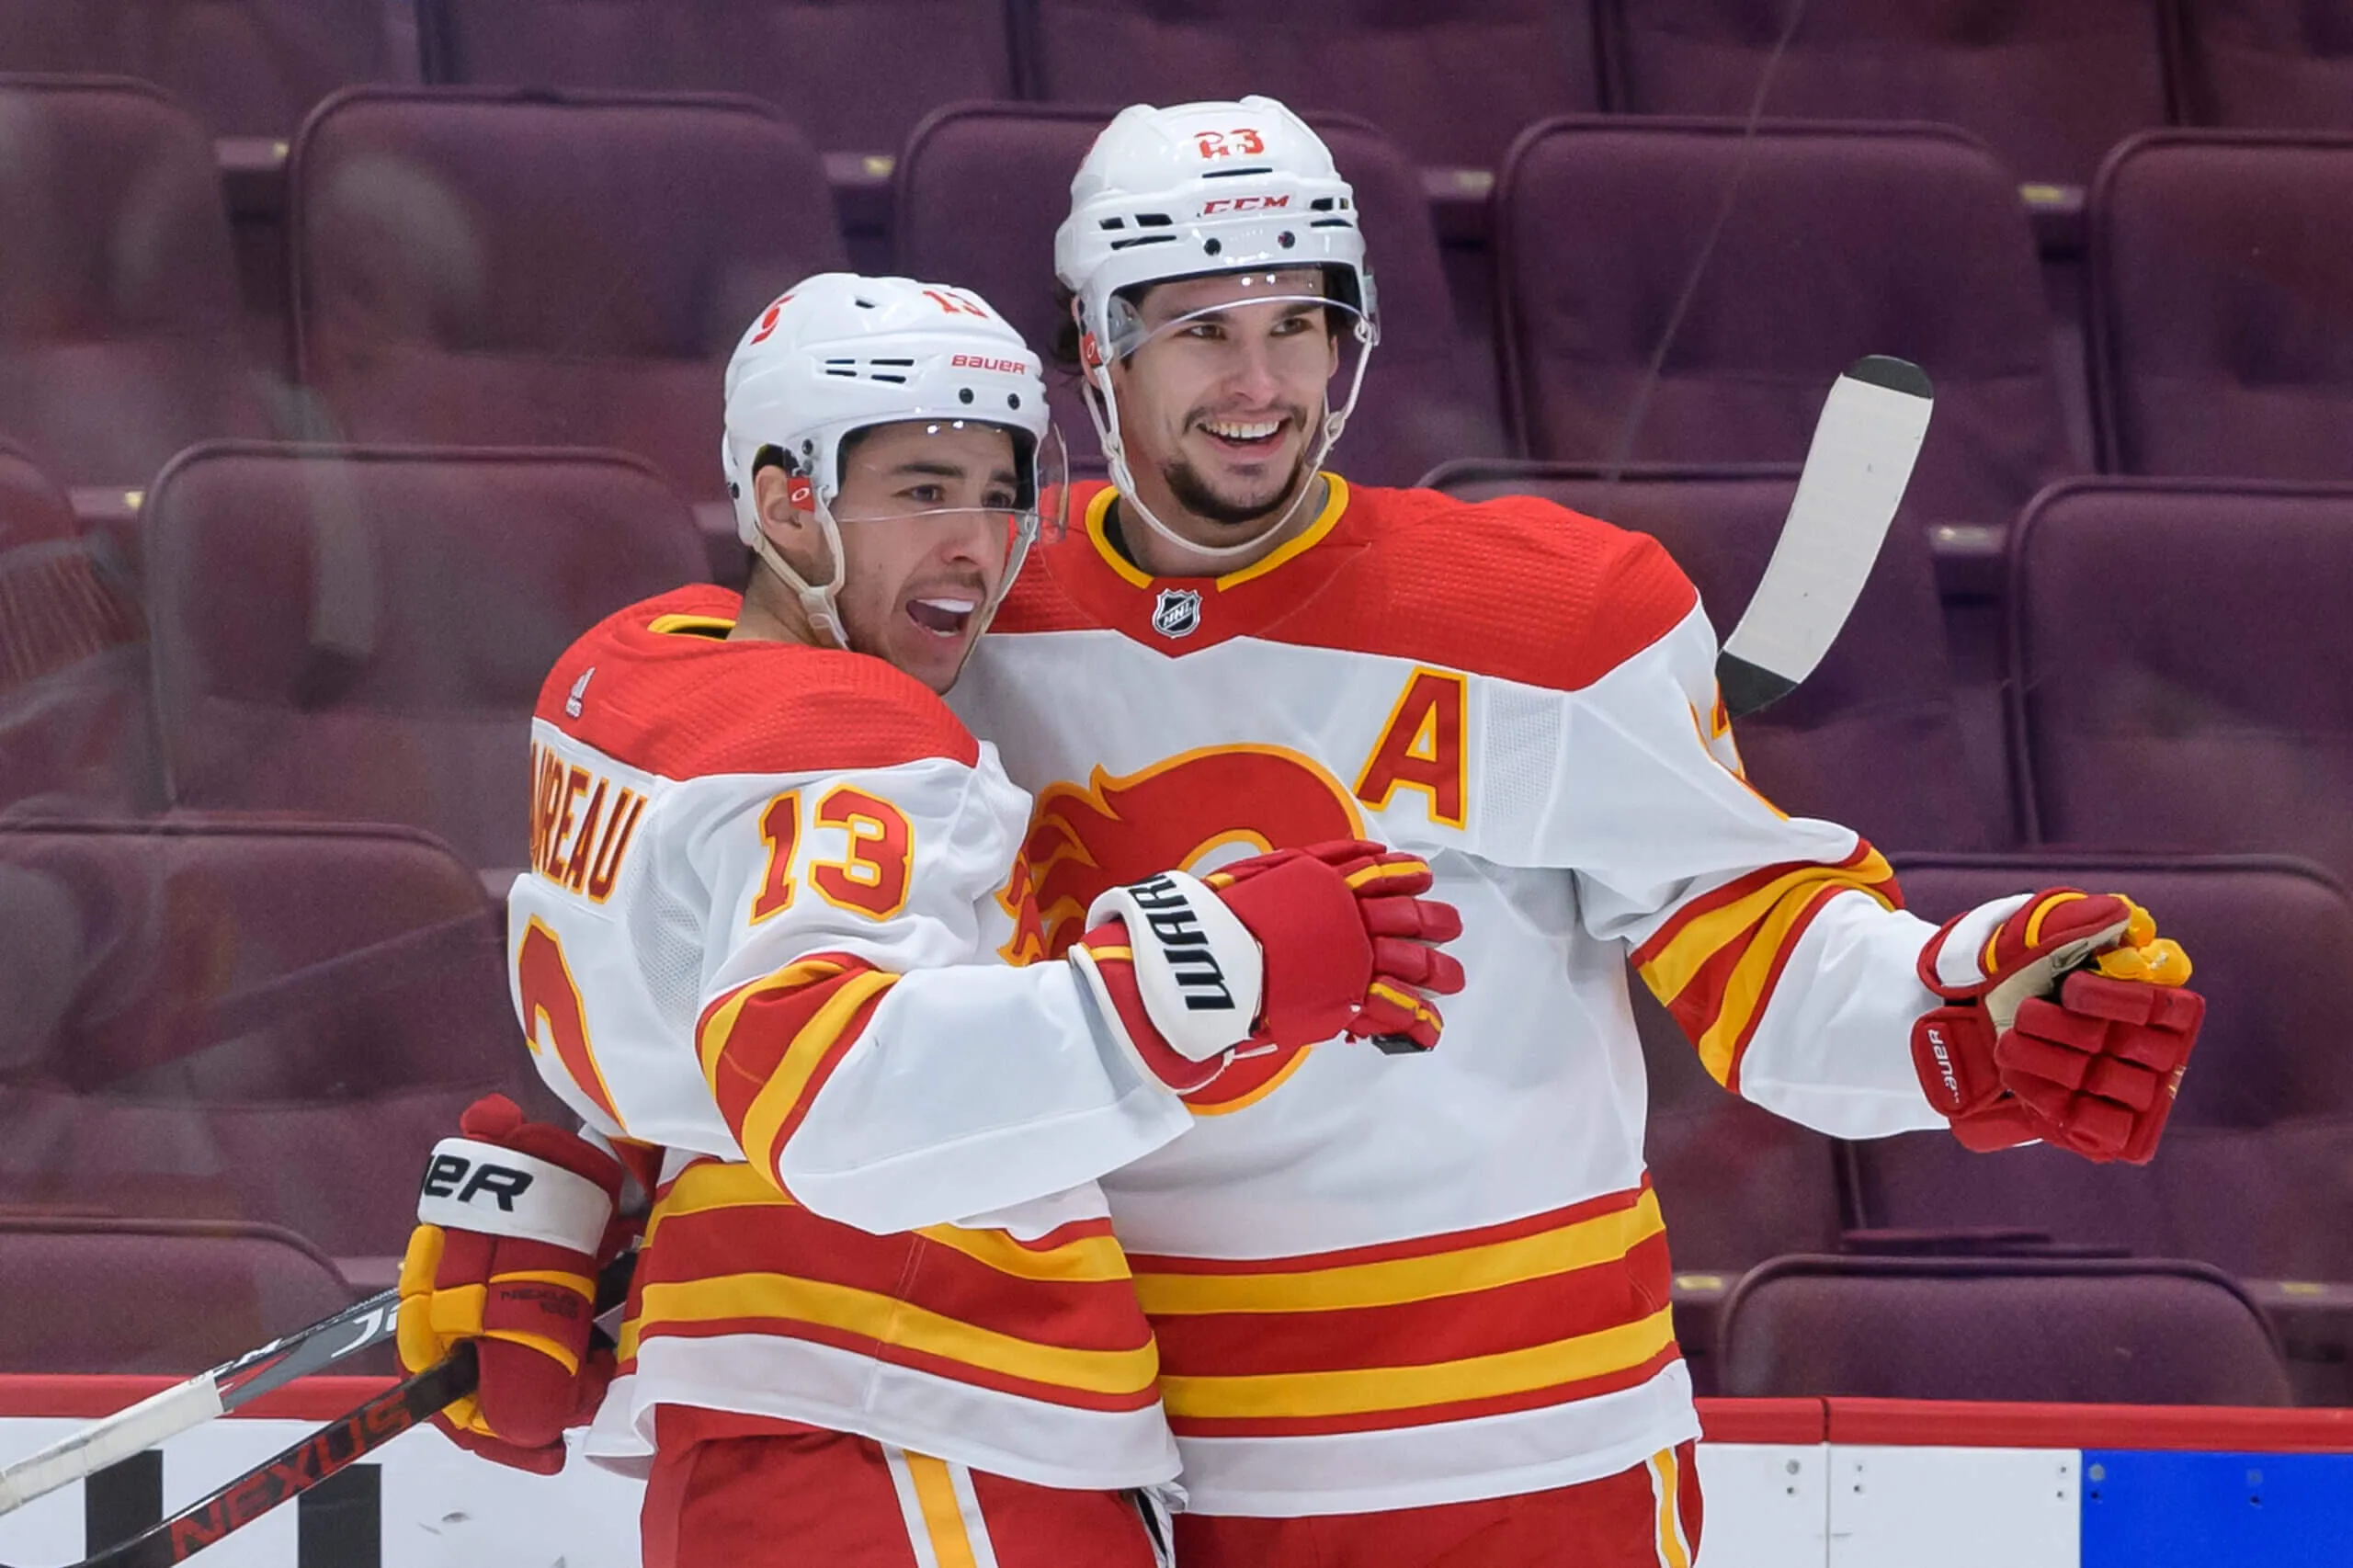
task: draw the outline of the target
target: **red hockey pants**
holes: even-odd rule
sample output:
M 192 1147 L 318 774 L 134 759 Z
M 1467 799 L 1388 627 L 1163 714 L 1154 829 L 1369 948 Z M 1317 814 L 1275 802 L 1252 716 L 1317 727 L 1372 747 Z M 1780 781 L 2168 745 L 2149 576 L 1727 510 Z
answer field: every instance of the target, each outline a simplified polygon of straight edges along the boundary
M 989 1474 L 857 1437 L 819 1431 L 720 1437 L 674 1445 L 665 1431 L 642 1512 L 643 1568 L 1155 1568 L 1153 1538 L 1132 1494 L 1054 1490 Z

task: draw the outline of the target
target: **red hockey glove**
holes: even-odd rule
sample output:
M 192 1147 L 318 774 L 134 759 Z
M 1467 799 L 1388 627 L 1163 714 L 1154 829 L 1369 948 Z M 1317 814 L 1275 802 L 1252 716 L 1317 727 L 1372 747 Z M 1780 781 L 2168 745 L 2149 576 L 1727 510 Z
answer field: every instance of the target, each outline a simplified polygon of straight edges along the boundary
M 463 1339 L 476 1342 L 478 1391 L 434 1418 L 458 1444 L 505 1465 L 547 1475 L 564 1463 L 563 1431 L 592 1415 L 614 1370 L 610 1351 L 590 1349 L 597 1269 L 624 1239 L 613 1221 L 624 1169 L 612 1156 L 579 1136 L 552 1126 L 526 1122 L 515 1102 L 494 1094 L 472 1105 L 460 1119 L 461 1137 L 440 1142 L 429 1161 L 419 1200 L 418 1219 L 401 1272 L 397 1343 L 402 1364 L 412 1373 L 441 1360 Z
M 1423 1051 L 1436 1046 L 1443 1021 L 1426 995 L 1453 994 L 1464 983 L 1461 964 L 1437 946 L 1461 935 L 1461 917 L 1451 905 L 1420 897 L 1433 883 L 1427 862 L 1365 841 L 1337 841 L 1242 860 L 1199 880 L 1175 870 L 1103 893 L 1087 912 L 1091 928 L 1070 953 L 1102 1011 L 1149 1073 L 1178 1094 L 1204 1086 L 1233 1058 L 1273 1048 L 1313 1045 L 1337 1037 L 1403 1036 Z
M 1947 923 L 1922 950 L 1918 971 L 1922 982 L 1948 1002 L 1915 1022 L 1914 1062 L 1925 1091 L 1964 1145 L 1981 1153 L 2039 1140 L 2095 1160 L 2145 1164 L 2154 1155 L 2202 1019 L 2205 1002 L 2182 985 L 2190 976 L 2190 960 L 2176 942 L 2156 938 L 2154 919 L 2126 898 L 2059 889 L 1982 906 Z

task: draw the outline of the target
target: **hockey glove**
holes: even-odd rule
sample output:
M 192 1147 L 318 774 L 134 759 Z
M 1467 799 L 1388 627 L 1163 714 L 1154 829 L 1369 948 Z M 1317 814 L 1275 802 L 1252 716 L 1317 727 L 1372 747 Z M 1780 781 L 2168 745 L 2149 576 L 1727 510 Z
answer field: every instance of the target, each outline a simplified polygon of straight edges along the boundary
M 1336 1037 L 1403 1036 L 1423 1051 L 1436 1046 L 1443 1022 L 1426 996 L 1458 992 L 1464 982 L 1461 964 L 1437 946 L 1461 936 L 1461 917 L 1451 905 L 1420 897 L 1433 883 L 1427 862 L 1364 841 L 1338 841 L 1242 860 L 1199 879 L 1174 870 L 1102 894 L 1087 911 L 1090 928 L 1070 953 L 1105 1017 L 1149 1073 L 1177 1094 L 1202 1087 L 1237 1056 L 1324 1042 Z
M 460 1340 L 475 1340 L 479 1369 L 478 1391 L 434 1417 L 460 1446 L 513 1468 L 551 1475 L 563 1467 L 563 1430 L 592 1416 L 614 1371 L 610 1351 L 590 1349 L 596 1274 L 626 1236 L 613 1222 L 624 1169 L 613 1156 L 579 1136 L 550 1125 L 527 1122 L 514 1101 L 494 1094 L 472 1105 L 460 1119 L 461 1137 L 441 1141 L 428 1163 L 414 1231 L 401 1273 L 397 1343 L 403 1367 L 414 1373 L 444 1358 Z
M 1929 1099 L 1965 1146 L 1982 1153 L 2038 1140 L 2100 1162 L 2146 1163 L 2154 1155 L 2203 1017 L 2203 998 L 2184 987 L 2191 964 L 2178 944 L 2158 938 L 2150 915 L 2121 896 L 2060 889 L 1983 905 L 1947 923 L 1921 951 L 1918 976 L 1947 1003 L 1915 1022 L 1914 1064 Z

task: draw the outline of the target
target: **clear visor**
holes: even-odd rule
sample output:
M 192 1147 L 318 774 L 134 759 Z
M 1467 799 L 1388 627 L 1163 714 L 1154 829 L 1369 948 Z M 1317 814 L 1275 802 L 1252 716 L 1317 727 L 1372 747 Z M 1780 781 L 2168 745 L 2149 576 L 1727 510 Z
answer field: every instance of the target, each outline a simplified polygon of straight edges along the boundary
M 897 422 L 854 432 L 844 439 L 836 486 L 826 507 L 834 521 L 844 528 L 886 522 L 910 523 L 943 532 L 968 534 L 1001 575 L 989 603 L 993 610 L 1038 539 L 1059 540 L 1065 530 L 1069 495 L 1068 459 L 1060 433 L 1049 426 L 1043 440 L 1034 444 L 1030 432 L 980 421 L 941 419 Z
M 1109 358 L 1121 360 L 1147 351 L 1156 369 L 1205 388 L 1245 380 L 1294 393 L 1341 378 L 1343 386 L 1354 386 L 1357 368 L 1375 338 L 1371 323 L 1355 304 L 1323 293 L 1301 290 L 1297 270 L 1285 274 L 1233 274 L 1217 277 L 1213 299 L 1191 304 L 1179 295 L 1177 314 L 1161 315 L 1167 289 L 1154 291 L 1142 310 L 1124 298 L 1114 297 L 1108 312 Z

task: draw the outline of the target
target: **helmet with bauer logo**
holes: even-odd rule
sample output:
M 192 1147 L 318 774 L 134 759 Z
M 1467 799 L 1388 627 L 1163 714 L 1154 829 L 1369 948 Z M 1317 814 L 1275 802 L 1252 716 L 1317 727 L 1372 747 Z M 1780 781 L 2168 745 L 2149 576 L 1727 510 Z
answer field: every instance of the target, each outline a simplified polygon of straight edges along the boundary
M 1073 182 L 1071 211 L 1055 235 L 1057 278 L 1074 295 L 1086 402 L 1123 505 L 1133 504 L 1135 488 L 1120 429 L 1111 366 L 1145 341 L 1136 299 L 1151 284 L 1214 274 L 1322 269 L 1328 301 L 1352 318 L 1357 352 L 1346 398 L 1336 408 L 1328 398 L 1308 472 L 1313 472 L 1340 436 L 1358 398 L 1366 364 L 1380 335 L 1377 299 L 1352 187 L 1339 175 L 1328 147 L 1296 114 L 1272 98 L 1255 95 L 1236 101 L 1129 107 L 1098 135 Z M 1178 540 L 1208 556 L 1245 554 L 1288 520 L 1289 512 L 1256 540 L 1222 548 Z M 1138 506 L 1146 522 L 1165 535 L 1166 528 Z
M 968 290 L 909 279 L 829 273 L 805 278 L 768 306 L 743 335 L 725 371 L 722 461 L 741 540 L 795 593 L 813 629 L 841 647 L 848 644 L 834 603 L 845 578 L 845 562 L 832 506 L 842 487 L 841 459 L 846 438 L 874 426 L 909 422 L 998 426 L 1013 437 L 1018 478 L 1017 526 L 1004 580 L 1009 585 L 1040 527 L 1041 500 L 1058 500 L 1065 490 L 1039 359 L 1017 331 L 983 300 Z M 759 467 L 780 463 L 792 485 L 794 505 L 815 514 L 833 566 L 830 582 L 812 585 L 785 560 L 760 528 L 754 480 Z

